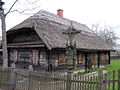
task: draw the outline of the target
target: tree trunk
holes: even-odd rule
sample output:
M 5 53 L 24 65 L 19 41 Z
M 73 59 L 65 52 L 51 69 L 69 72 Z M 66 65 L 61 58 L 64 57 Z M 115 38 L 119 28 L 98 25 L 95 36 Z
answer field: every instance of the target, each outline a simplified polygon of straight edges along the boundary
M 1 20 L 2 26 L 2 44 L 3 58 L 3 68 L 7 68 L 8 66 L 8 56 L 7 49 L 7 45 L 6 40 L 7 42 L 6 37 L 6 28 L 5 19 L 4 10 L 1 10 L 1 14 L 0 12 L 1 16 Z

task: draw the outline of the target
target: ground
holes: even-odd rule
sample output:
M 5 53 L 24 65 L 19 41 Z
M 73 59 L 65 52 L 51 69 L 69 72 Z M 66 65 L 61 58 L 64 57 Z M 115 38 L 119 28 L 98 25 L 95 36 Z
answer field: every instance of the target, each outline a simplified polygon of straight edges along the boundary
M 113 60 L 112 59 L 111 64 L 106 67 L 102 68 L 104 70 L 111 71 L 116 70 L 120 70 L 120 59 L 118 60 Z
M 93 72 L 100 70 L 108 71 L 119 70 L 120 70 L 120 59 L 118 60 L 111 60 L 111 64 L 105 67 L 101 68 L 97 68 L 93 69 L 83 72 L 79 72 L 75 74 L 75 75 L 79 76 L 77 75 L 82 75 Z

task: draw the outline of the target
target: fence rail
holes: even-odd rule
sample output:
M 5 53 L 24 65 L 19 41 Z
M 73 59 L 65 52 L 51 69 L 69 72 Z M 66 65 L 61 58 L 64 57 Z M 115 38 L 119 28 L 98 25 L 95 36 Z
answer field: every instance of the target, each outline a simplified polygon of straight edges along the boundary
M 92 75 L 88 75 L 76 76 L 72 75 L 72 77 L 69 81 L 67 78 L 67 74 L 63 73 L 59 73 L 51 72 L 53 73 L 47 72 L 29 71 L 24 70 L 10 69 L 0 69 L 0 90 L 67 90 L 68 87 L 72 88 L 70 89 L 73 90 L 120 90 L 120 70 L 116 71 L 112 71 L 104 73 L 102 72 L 104 71 L 99 71 L 96 75 L 96 73 Z M 68 82 L 71 83 L 71 86 L 68 86 L 67 85 Z

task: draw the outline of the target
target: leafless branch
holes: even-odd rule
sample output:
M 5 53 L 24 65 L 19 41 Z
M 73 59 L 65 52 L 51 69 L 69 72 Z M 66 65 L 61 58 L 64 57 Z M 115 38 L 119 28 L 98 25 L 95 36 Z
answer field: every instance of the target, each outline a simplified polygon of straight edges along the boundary
M 109 26 L 104 26 L 102 27 L 98 24 L 93 24 L 92 26 L 92 30 L 105 41 L 110 45 L 114 47 L 115 47 L 117 43 L 116 44 L 116 40 L 120 39 L 116 36 L 116 35 L 112 28 Z
M 29 10 L 30 9 L 26 9 L 22 11 L 20 11 L 16 9 L 16 10 L 11 11 L 10 13 L 15 12 L 19 12 L 17 13 L 28 15 L 26 14 L 29 14 L 24 12 Z
M 5 16 L 11 11 L 13 7 L 18 1 L 19 0 L 15 0 L 15 1 L 12 5 L 8 11 L 5 15 Z
M 32 13 L 26 13 L 26 11 L 31 11 L 36 9 L 40 7 L 39 5 L 38 7 L 37 7 L 30 9 L 25 9 L 21 11 L 16 9 L 16 10 L 9 11 L 11 12 L 9 13 L 16 12 L 17 12 L 21 14 L 27 15 L 34 14 Z

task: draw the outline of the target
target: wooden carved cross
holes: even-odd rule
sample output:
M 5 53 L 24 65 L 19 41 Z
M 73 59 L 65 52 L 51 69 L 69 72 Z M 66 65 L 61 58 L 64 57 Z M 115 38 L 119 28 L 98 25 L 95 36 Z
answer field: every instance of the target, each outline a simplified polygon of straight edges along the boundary
M 76 57 L 76 43 L 77 42 L 73 41 L 75 34 L 76 36 L 79 32 L 80 34 L 80 31 L 77 31 L 73 26 L 72 22 L 71 23 L 69 28 L 67 28 L 69 29 L 62 33 L 68 36 L 68 39 L 66 47 L 67 61 L 66 59 L 67 63 L 67 68 L 70 69 L 74 69 L 75 65 Z

